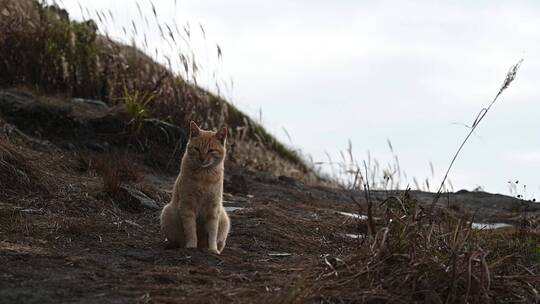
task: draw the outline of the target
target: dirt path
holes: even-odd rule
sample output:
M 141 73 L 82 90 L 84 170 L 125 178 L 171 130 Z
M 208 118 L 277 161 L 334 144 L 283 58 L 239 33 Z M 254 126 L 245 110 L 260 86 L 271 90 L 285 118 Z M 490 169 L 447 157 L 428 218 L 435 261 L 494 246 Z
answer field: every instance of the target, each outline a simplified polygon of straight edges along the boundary
M 342 235 L 349 227 L 351 234 L 355 229 L 354 221 L 332 210 L 345 202 L 317 200 L 304 196 L 301 189 L 278 182 L 274 185 L 259 184 L 250 195 L 226 195 L 226 206 L 244 208 L 230 212 L 233 227 L 227 247 L 222 255 L 217 256 L 195 250 L 165 250 L 159 230 L 158 211 L 135 213 L 102 204 L 78 211 L 52 207 L 31 208 L 34 203 L 2 203 L 1 208 L 2 230 L 0 246 L 1 281 L 0 286 L 0 299 L 8 303 L 23 302 L 28 303 L 91 302 L 175 302 L 179 300 L 191 302 L 251 302 L 253 298 L 270 296 L 286 287 L 306 260 L 317 260 L 321 254 L 336 253 L 356 241 Z M 82 200 L 76 207 L 95 202 Z M 340 209 L 347 210 L 354 205 L 350 204 Z M 334 194 L 329 190 L 326 196 L 330 197 Z

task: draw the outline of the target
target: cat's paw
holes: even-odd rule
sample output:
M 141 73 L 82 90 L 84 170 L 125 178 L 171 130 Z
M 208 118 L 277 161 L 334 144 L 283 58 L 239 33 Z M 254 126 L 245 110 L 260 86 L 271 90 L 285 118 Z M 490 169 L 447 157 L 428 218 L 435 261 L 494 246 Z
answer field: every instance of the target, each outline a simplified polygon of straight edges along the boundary
M 221 252 L 216 249 L 208 249 L 208 252 L 212 254 L 219 255 L 220 253 Z

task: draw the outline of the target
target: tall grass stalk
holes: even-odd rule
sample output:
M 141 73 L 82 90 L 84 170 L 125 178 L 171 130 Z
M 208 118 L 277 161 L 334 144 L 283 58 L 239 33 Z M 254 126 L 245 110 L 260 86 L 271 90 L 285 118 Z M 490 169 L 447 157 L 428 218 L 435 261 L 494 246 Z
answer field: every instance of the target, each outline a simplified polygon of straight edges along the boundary
M 511 66 L 501 87 L 491 102 L 487 107 L 481 109 L 477 115 L 467 135 L 455 153 L 447 169 L 442 181 L 436 194 L 430 206 L 428 215 L 432 215 L 433 210 L 441 195 L 446 181 L 451 170 L 457 158 L 465 145 L 480 123 L 501 95 L 509 86 L 513 81 L 517 74 L 517 72 L 523 61 L 521 58 L 517 63 Z

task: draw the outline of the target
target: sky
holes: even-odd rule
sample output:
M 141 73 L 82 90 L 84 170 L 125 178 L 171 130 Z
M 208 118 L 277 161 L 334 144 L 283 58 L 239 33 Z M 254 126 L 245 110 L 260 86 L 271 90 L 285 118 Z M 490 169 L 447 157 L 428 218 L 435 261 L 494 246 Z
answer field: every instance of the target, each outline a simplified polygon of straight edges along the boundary
M 347 150 L 349 140 L 358 163 L 366 159 L 368 153 L 382 164 L 393 162 L 387 140 L 391 142 L 401 168 L 407 175 L 402 184 L 412 183 L 413 176 L 420 180 L 429 179 L 431 190 L 435 190 L 452 158 L 479 111 L 489 104 L 499 89 L 510 66 L 525 58 L 516 79 L 495 104 L 464 148 L 450 173 L 450 179 L 455 190 L 482 187 L 485 191 L 509 194 L 508 181 L 519 181 L 518 191 L 528 199 L 540 193 L 540 141 L 538 122 L 540 92 L 536 88 L 540 69 L 540 1 L 359 1 L 280 0 L 268 1 L 240 0 L 161 0 L 154 3 L 159 18 L 180 24 L 189 22 L 193 37 L 192 48 L 203 68 L 198 79 L 200 84 L 217 93 L 216 80 L 220 86 L 219 93 L 265 125 L 275 136 L 312 157 L 315 162 L 328 162 L 327 153 L 333 161 L 340 161 L 339 152 Z M 129 28 L 133 19 L 142 29 L 144 24 L 134 0 L 64 0 L 60 2 L 77 20 L 88 16 L 78 5 L 93 10 L 111 10 L 116 20 L 105 25 L 111 36 L 126 41 L 130 39 L 121 30 L 122 26 Z M 166 46 L 155 28 L 149 26 L 145 29 L 152 51 L 157 48 L 160 54 L 179 51 Z M 139 4 L 149 19 L 152 15 L 150 2 L 141 0 Z M 222 61 L 215 58 L 217 43 L 223 52 Z M 322 165 L 327 173 L 330 169 L 329 165 Z

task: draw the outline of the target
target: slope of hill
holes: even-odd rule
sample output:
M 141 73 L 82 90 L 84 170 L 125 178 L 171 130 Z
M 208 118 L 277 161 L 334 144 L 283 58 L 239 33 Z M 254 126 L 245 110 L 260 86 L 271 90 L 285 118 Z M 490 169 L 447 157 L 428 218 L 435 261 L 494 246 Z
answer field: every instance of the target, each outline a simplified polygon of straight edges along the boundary
M 175 176 L 174 170 L 166 170 L 171 155 L 179 154 L 167 145 L 167 137 L 184 137 L 182 128 L 160 122 L 147 120 L 141 128 L 137 144 L 153 146 L 156 150 L 119 149 L 130 142 L 129 120 L 122 111 L 93 100 L 40 97 L 18 90 L 2 90 L 0 94 L 0 261 L 1 266 L 0 297 L 4 303 L 40 303 L 81 302 L 85 303 L 172 302 L 204 303 L 213 302 L 252 303 L 259 300 L 270 303 L 337 302 L 360 302 L 365 301 L 438 303 L 447 299 L 452 302 L 483 302 L 501 297 L 510 301 L 528 303 L 538 298 L 540 262 L 540 205 L 505 196 L 463 191 L 447 195 L 439 204 L 440 209 L 434 222 L 428 221 L 423 208 L 431 202 L 434 194 L 419 192 L 372 192 L 368 196 L 374 216 L 370 222 L 364 214 L 369 206 L 365 193 L 321 186 L 311 186 L 297 179 L 247 169 L 228 161 L 225 182 L 225 204 L 231 216 L 233 226 L 228 246 L 221 256 L 186 249 L 166 250 L 159 229 L 158 211 L 169 200 Z M 490 223 L 502 222 L 504 228 L 491 231 Z
M 100 100 L 112 107 L 123 107 L 137 130 L 145 120 L 159 120 L 185 128 L 191 119 L 196 121 L 204 128 L 216 128 L 224 125 L 228 126 L 231 135 L 229 141 L 238 153 L 234 159 L 238 163 L 255 170 L 262 170 L 279 175 L 284 174 L 316 182 L 320 180 L 318 176 L 297 153 L 280 142 L 257 123 L 225 100 L 186 81 L 166 67 L 157 63 L 147 55 L 135 47 L 125 45 L 98 34 L 94 21 L 79 22 L 71 21 L 67 12 L 56 6 L 48 6 L 32 0 L 1 0 L 0 39 L 0 88 L 24 87 L 38 94 L 47 94 Z M 187 73 L 194 62 L 185 61 Z M 172 145 L 177 144 L 179 139 L 172 137 Z

